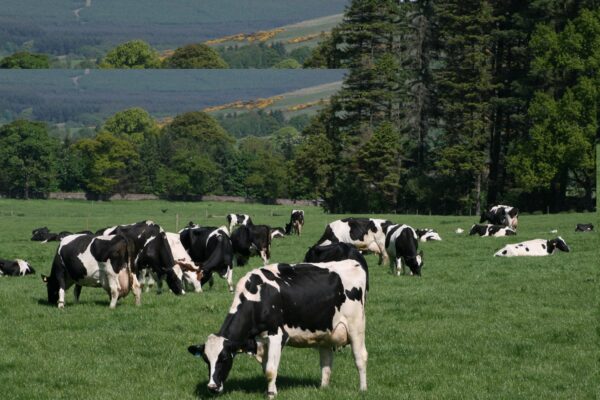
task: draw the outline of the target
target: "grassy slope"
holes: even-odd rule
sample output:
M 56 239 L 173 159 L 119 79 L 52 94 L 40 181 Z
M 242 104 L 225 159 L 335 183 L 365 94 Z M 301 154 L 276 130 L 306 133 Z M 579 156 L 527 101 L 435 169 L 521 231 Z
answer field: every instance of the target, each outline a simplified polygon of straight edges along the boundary
M 496 249 L 515 238 L 482 238 L 453 234 L 456 227 L 468 228 L 475 217 L 386 216 L 396 222 L 437 228 L 444 241 L 420 245 L 426 254 L 423 278 L 392 277 L 386 268 L 376 266 L 376 257 L 369 256 L 371 287 L 367 304 L 367 345 L 369 355 L 367 398 L 594 398 L 594 370 L 597 365 L 597 337 L 598 233 L 574 234 L 575 222 L 598 222 L 595 214 L 565 214 L 521 217 L 518 240 L 551 236 L 550 229 L 558 229 L 573 251 L 544 258 L 499 259 L 491 256 Z M 206 391 L 207 373 L 203 361 L 191 357 L 185 349 L 218 329 L 232 300 L 223 280 L 218 279 L 214 288 L 200 295 L 144 294 L 141 308 L 134 307 L 132 296 L 120 301 L 116 310 L 108 310 L 108 296 L 100 289 L 84 288 L 81 304 L 72 304 L 72 289 L 67 294 L 68 303 L 64 312 L 44 304 L 45 290 L 38 273 L 48 273 L 56 242 L 46 245 L 29 241 L 31 229 L 46 225 L 53 231 L 85 229 L 152 218 L 169 230 L 175 229 L 175 213 L 179 214 L 181 225 L 192 219 L 206 225 L 219 225 L 225 221 L 224 214 L 234 211 L 250 213 L 255 222 L 283 226 L 291 207 L 217 203 L 124 202 L 104 203 L 57 201 L 0 201 L 0 257 L 24 257 L 39 269 L 36 276 L 0 279 L 0 333 L 3 342 L 0 369 L 3 399 L 135 398 L 187 399 L 209 397 Z M 279 399 L 324 399 L 359 398 L 357 374 L 348 348 L 336 353 L 331 388 L 318 390 L 320 375 L 316 350 L 285 348 L 278 381 Z M 306 207 L 306 227 L 302 238 L 290 237 L 273 242 L 273 261 L 300 261 L 308 246 L 317 241 L 326 223 L 339 216 L 322 214 L 321 209 Z M 258 364 L 249 357 L 239 355 L 220 399 L 262 399 L 266 387 Z M 247 267 L 234 272 L 236 279 L 248 271 Z M 252 259 L 251 267 L 259 266 L 258 259 Z

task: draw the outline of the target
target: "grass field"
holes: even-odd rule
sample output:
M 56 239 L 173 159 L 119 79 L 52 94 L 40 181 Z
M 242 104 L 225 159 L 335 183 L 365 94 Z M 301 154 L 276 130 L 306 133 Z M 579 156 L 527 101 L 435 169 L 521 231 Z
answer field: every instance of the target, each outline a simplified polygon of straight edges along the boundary
M 519 221 L 519 234 L 516 238 L 483 238 L 454 234 L 456 228 L 468 229 L 476 217 L 389 215 L 380 216 L 417 227 L 434 227 L 441 235 L 444 241 L 419 244 L 425 254 L 422 278 L 392 276 L 387 269 L 376 265 L 376 256 L 368 256 L 371 288 L 367 303 L 368 393 L 359 395 L 357 374 L 349 347 L 335 354 L 331 388 L 320 390 L 319 356 L 316 350 L 285 348 L 278 377 L 278 399 L 459 399 L 468 398 L 527 399 L 589 399 L 598 395 L 597 367 L 598 355 L 598 233 L 575 234 L 575 222 L 598 222 L 595 214 L 562 214 L 558 215 L 522 215 Z M 250 213 L 255 222 L 283 226 L 292 207 L 220 203 L 121 202 L 17 201 L 0 199 L 0 258 L 27 258 L 38 271 L 38 275 L 15 278 L 0 278 L 0 397 L 4 399 L 187 399 L 211 397 L 206 390 L 207 368 L 202 360 L 191 357 L 185 349 L 219 329 L 232 299 L 223 280 L 217 278 L 215 286 L 201 294 L 189 293 L 182 297 L 166 294 L 144 293 L 141 307 L 134 307 L 132 295 L 120 301 L 116 310 L 108 310 L 108 295 L 101 289 L 84 288 L 80 304 L 73 304 L 72 289 L 67 294 L 67 305 L 63 311 L 45 304 L 46 292 L 39 273 L 48 274 L 57 243 L 42 244 L 29 241 L 32 229 L 47 225 L 51 231 L 95 229 L 109 225 L 151 219 L 174 231 L 178 214 L 181 227 L 191 219 L 204 225 L 221 225 L 227 212 Z M 272 262 L 300 262 L 307 248 L 319 238 L 326 223 L 340 216 L 323 214 L 319 208 L 305 207 L 306 223 L 303 236 L 275 240 L 272 250 Z M 237 358 L 221 399 L 262 399 L 267 388 L 258 363 L 245 354 Z M 550 230 L 557 229 L 573 251 L 548 257 L 505 259 L 491 257 L 495 250 L 509 242 L 552 237 Z M 247 266 L 233 271 L 236 279 L 249 270 Z M 251 267 L 259 266 L 259 259 L 252 259 Z

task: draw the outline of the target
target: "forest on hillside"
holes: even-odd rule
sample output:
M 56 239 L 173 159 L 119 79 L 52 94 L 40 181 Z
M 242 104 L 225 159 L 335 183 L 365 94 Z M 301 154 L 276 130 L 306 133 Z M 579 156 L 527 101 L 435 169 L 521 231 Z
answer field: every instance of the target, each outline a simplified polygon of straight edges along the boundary
M 14 197 L 42 196 L 52 190 L 83 190 L 100 199 L 112 193 L 135 191 L 175 198 L 212 193 L 241 195 L 266 201 L 278 197 L 320 199 L 329 212 L 387 212 L 478 213 L 488 204 L 506 203 L 527 211 L 594 210 L 596 194 L 596 145 L 599 135 L 600 81 L 600 8 L 597 0 L 560 0 L 517 2 L 440 0 L 431 1 L 351 0 L 343 20 L 310 56 L 314 67 L 347 68 L 342 88 L 316 116 L 304 121 L 287 120 L 276 113 L 220 116 L 218 120 L 202 112 L 182 113 L 160 128 L 144 109 L 123 110 L 106 119 L 93 138 L 61 142 L 51 139 L 44 124 L 18 120 L 0 128 L 0 158 L 4 171 L 13 171 L 0 178 L 0 191 Z M 257 124 L 259 135 L 235 140 L 239 122 Z M 33 145 L 37 140 L 47 143 L 40 149 Z

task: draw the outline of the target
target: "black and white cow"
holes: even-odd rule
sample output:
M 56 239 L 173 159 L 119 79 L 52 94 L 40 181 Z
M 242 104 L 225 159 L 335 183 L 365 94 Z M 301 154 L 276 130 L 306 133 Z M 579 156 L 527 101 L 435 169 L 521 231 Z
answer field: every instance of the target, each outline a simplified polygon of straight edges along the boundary
M 285 229 L 280 227 L 275 227 L 277 228 L 271 228 L 270 231 L 271 240 L 275 239 L 276 238 L 284 238 L 286 233 Z
M 379 265 L 383 263 L 387 264 L 389 260 L 385 245 L 386 237 L 386 233 L 389 226 L 393 224 L 391 221 L 381 219 L 359 218 L 347 218 L 331 222 L 327 226 L 324 233 L 317 243 L 318 246 L 341 242 L 351 244 L 361 251 L 370 251 L 379 254 Z
M 166 237 L 176 264 L 174 267 L 175 274 L 184 282 L 184 286 L 190 287 L 197 293 L 202 292 L 201 282 L 202 272 L 200 268 L 193 261 L 183 246 L 180 240 L 180 234 L 176 233 L 166 232 Z M 148 290 L 156 281 L 157 284 L 157 293 L 162 293 L 162 282 L 164 275 L 160 275 L 153 271 L 148 271 L 143 277 L 145 281 L 140 280 L 140 284 Z M 151 247 L 149 245 L 145 247 Z
M 177 264 L 174 258 L 167 240 L 165 231 L 157 224 L 149 220 L 139 222 L 127 225 L 120 225 L 102 229 L 96 232 L 96 235 L 110 235 L 119 234 L 124 236 L 133 242 L 135 254 L 135 262 L 132 268 L 138 279 L 142 280 L 144 273 L 144 269 L 151 268 L 158 276 L 165 275 L 169 288 L 177 295 L 184 294 L 183 283 L 180 276 L 177 275 L 175 267 Z M 144 252 L 143 256 L 138 257 L 147 245 L 152 245 Z M 184 265 L 181 265 L 182 268 L 188 268 Z
M 212 282 L 212 274 L 216 273 L 223 278 L 227 280 L 229 290 L 233 292 L 233 249 L 231 241 L 228 235 L 227 228 L 223 227 L 196 227 L 186 228 L 180 231 L 180 239 L 183 246 L 190 256 L 193 261 L 199 265 L 202 271 L 201 286 L 208 282 Z
M 415 231 L 421 242 L 434 241 L 441 241 L 442 239 L 438 233 L 433 229 L 429 228 L 426 228 L 422 229 L 416 229 Z
M 580 223 L 576 224 L 576 228 L 575 231 L 578 232 L 590 232 L 594 230 L 593 224 L 590 223 L 586 224 L 578 224 Z
M 203 358 L 208 365 L 209 375 L 208 389 L 212 392 L 219 393 L 223 391 L 224 383 L 232 367 L 234 356 L 240 352 L 254 353 L 262 366 L 268 381 L 268 395 L 270 399 L 277 394 L 276 379 L 283 346 L 319 348 L 322 374 L 321 387 L 329 386 L 334 349 L 350 343 L 359 374 L 360 390 L 367 390 L 366 367 L 368 354 L 365 345 L 365 320 L 366 274 L 360 264 L 352 259 L 338 262 L 310 264 L 274 264 L 253 270 L 245 275 L 237 284 L 233 302 L 219 333 L 209 335 L 205 343 L 188 347 L 188 351 L 194 355 Z
M 236 262 L 238 266 L 243 266 L 247 264 L 248 260 L 251 256 L 260 255 L 264 263 L 267 264 L 270 257 L 270 248 L 271 242 L 270 227 L 266 225 L 249 225 L 245 226 L 241 225 L 231 236 L 231 239 Z
M 502 225 L 482 224 L 474 224 L 470 230 L 469 235 L 478 235 L 482 237 L 489 236 L 499 237 L 506 236 L 516 235 L 516 231 L 511 228 L 507 226 Z
M 63 238 L 73 233 L 67 231 L 63 231 L 59 233 L 51 233 L 47 227 L 43 227 L 41 228 L 37 228 L 32 231 L 31 241 L 39 241 L 45 243 L 51 241 L 59 241 Z
M 226 218 L 229 226 L 229 232 L 232 233 L 235 226 L 240 225 L 246 226 L 247 225 L 252 225 L 252 221 L 249 215 L 243 214 L 228 214 Z
M 494 256 L 504 257 L 525 256 L 547 256 L 553 254 L 558 250 L 565 252 L 569 252 L 570 250 L 565 241 L 560 236 L 555 239 L 548 240 L 544 239 L 535 239 L 513 244 L 508 244 L 496 252 Z
M 360 251 L 355 248 L 354 246 L 347 243 L 333 243 L 329 245 L 320 246 L 316 245 L 310 248 L 305 255 L 304 262 L 315 263 L 349 260 L 354 260 L 358 262 L 365 271 L 367 278 L 367 290 L 369 289 L 368 276 L 368 266 L 365 258 Z
M 482 212 L 481 217 L 479 222 L 482 223 L 488 221 L 493 225 L 500 225 L 509 227 L 516 231 L 518 223 L 518 216 L 519 210 L 515 207 L 504 205 L 497 205 L 492 207 L 487 211 Z
M 285 233 L 289 235 L 295 232 L 299 237 L 301 234 L 302 228 L 304 224 L 304 210 L 292 210 L 290 218 L 290 222 L 286 225 L 285 229 Z
M 29 274 L 35 274 L 35 270 L 27 261 L 20 259 L 10 260 L 0 259 L 0 276 L 23 276 Z
M 393 274 L 400 275 L 403 273 L 403 268 L 402 259 L 410 270 L 410 274 L 420 276 L 423 263 L 423 253 L 418 251 L 418 237 L 414 229 L 410 226 L 397 224 L 388 227 L 385 242 L 385 246 L 390 257 L 390 265 Z
M 82 286 L 103 287 L 110 296 L 110 308 L 115 308 L 119 298 L 127 295 L 132 290 L 134 294 L 136 305 L 140 304 L 141 289 L 131 268 L 132 260 L 135 255 L 133 243 L 122 235 L 96 236 L 81 234 L 74 234 L 62 239 L 55 255 L 50 276 L 41 275 L 47 286 L 48 300 L 49 304 L 57 304 L 59 308 L 64 308 L 65 302 L 65 291 L 75 283 L 75 301 L 79 300 Z

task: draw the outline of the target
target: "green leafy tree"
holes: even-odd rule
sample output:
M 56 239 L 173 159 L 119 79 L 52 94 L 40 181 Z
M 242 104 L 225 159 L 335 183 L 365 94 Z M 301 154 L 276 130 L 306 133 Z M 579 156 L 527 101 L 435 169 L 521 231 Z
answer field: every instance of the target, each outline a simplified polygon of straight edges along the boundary
M 130 177 L 128 173 L 132 168 L 132 164 L 137 164 L 139 161 L 139 156 L 135 148 L 134 144 L 127 140 L 118 138 L 110 132 L 102 131 L 96 137 L 80 140 L 72 146 L 74 152 L 79 158 L 86 160 L 85 175 L 84 182 L 86 191 L 101 198 L 106 198 L 115 193 L 128 193 L 131 186 Z
M 305 139 L 297 148 L 295 157 L 290 166 L 290 175 L 294 184 L 290 189 L 291 195 L 295 198 L 309 198 L 314 199 L 321 198 L 327 200 L 331 199 L 332 195 L 332 189 L 333 173 L 336 166 L 336 157 L 334 151 L 334 147 L 327 137 L 324 131 L 320 132 L 316 132 Z
M 44 54 L 38 54 L 26 52 L 17 52 L 0 60 L 0 69 L 46 69 L 50 68 L 50 63 L 48 55 Z
M 536 92 L 528 112 L 532 125 L 528 135 L 519 141 L 509 159 L 510 168 L 520 186 L 527 192 L 538 190 L 550 192 L 554 211 L 563 209 L 567 190 L 571 187 L 582 188 L 587 209 L 593 207 L 592 193 L 595 186 L 595 159 L 594 142 L 600 128 L 600 28 L 600 10 L 584 10 L 575 20 L 567 22 L 563 30 L 557 32 L 552 26 L 544 24 L 537 27 L 530 44 L 534 55 L 531 72 L 539 81 L 542 88 Z
M 205 44 L 199 43 L 197 44 L 190 44 L 175 50 L 174 54 L 166 58 L 163 62 L 163 68 L 169 68 L 196 69 L 222 69 L 229 68 L 228 64 L 222 59 L 218 52 Z
M 286 184 L 288 182 L 286 166 L 282 156 L 276 154 L 270 142 L 264 139 L 252 137 L 246 137 L 240 144 L 240 152 L 242 156 L 247 162 L 246 167 L 247 171 L 244 183 L 248 197 L 261 199 L 264 201 L 271 201 L 279 197 L 287 195 Z
M 296 59 L 292 58 L 286 58 L 273 65 L 273 68 L 280 69 L 298 69 L 302 67 L 302 66 Z
M 105 121 L 103 129 L 119 137 L 128 138 L 135 143 L 141 143 L 145 137 L 158 134 L 159 129 L 155 121 L 146 110 L 138 107 L 134 107 L 116 113 Z
M 119 45 L 109 51 L 100 64 L 100 68 L 104 68 L 109 69 L 114 68 L 137 69 L 160 68 L 160 61 L 157 53 L 149 44 L 142 40 L 132 40 Z
M 273 133 L 272 138 L 275 150 L 276 151 L 283 156 L 286 161 L 291 160 L 294 156 L 295 150 L 298 145 L 302 139 L 299 132 L 295 128 L 291 126 L 286 126 L 281 128 Z
M 47 127 L 44 123 L 18 120 L 0 127 L 0 166 L 2 170 L 0 177 L 0 190 L 10 196 L 21 196 L 27 200 L 33 194 L 44 195 L 56 187 L 56 154 L 58 150 L 58 142 L 49 136 Z

